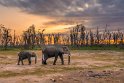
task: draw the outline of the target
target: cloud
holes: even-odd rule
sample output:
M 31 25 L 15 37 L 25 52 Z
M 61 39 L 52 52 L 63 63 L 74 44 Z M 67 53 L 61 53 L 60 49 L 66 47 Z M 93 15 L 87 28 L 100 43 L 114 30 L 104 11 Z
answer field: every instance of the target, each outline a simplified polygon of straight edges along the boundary
M 92 25 L 93 23 L 97 25 L 100 23 L 102 24 L 109 23 L 116 23 L 124 21 L 124 5 L 124 0 L 0 0 L 0 5 L 7 7 L 15 7 L 20 9 L 24 12 L 31 14 L 37 15 L 41 15 L 53 17 L 63 17 L 63 19 L 60 19 L 56 18 L 56 21 L 51 22 L 45 24 L 69 24 L 67 23 L 72 24 L 76 22 L 81 22 L 85 23 L 85 19 L 83 18 L 87 18 L 90 22 Z M 72 20 L 68 20 L 71 18 L 70 17 L 75 19 Z
M 88 18 L 82 17 L 68 17 L 64 18 L 55 18 L 57 19 L 50 22 L 44 23 L 44 25 L 71 25 L 82 24 L 80 23 L 85 24 L 88 22 Z
M 70 1 L 70 0 L 10 0 L 12 1 L 8 0 L 0 0 L 0 4 L 7 7 L 17 7 L 21 9 L 25 12 L 33 14 L 43 15 L 54 16 L 60 16 L 64 15 L 64 13 L 68 10 L 67 7 L 67 6 L 71 4 Z M 75 0 L 72 0 L 73 1 Z
M 123 15 L 124 13 L 124 9 L 123 11 L 124 6 L 123 3 L 124 5 L 124 0 L 108 0 L 110 1 L 106 0 L 0 0 L 0 4 L 7 7 L 15 7 L 19 8 L 23 11 L 28 13 L 41 15 L 56 16 L 90 16 L 107 15 Z

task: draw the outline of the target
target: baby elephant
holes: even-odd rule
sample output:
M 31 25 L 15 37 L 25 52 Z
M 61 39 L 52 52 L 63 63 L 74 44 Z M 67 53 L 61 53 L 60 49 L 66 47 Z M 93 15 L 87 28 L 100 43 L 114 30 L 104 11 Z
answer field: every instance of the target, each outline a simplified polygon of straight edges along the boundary
M 18 61 L 18 65 L 20 65 L 20 60 L 23 66 L 24 65 L 23 61 L 24 59 L 28 59 L 29 63 L 30 66 L 31 64 L 31 57 L 35 57 L 35 65 L 37 61 L 37 57 L 35 53 L 33 52 L 28 52 L 22 51 L 18 53 L 18 58 L 19 56 Z

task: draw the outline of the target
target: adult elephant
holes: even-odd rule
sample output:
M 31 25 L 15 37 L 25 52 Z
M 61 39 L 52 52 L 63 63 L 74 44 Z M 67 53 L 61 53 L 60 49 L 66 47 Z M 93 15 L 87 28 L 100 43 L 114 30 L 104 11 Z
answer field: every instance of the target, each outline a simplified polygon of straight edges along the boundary
M 22 51 L 18 53 L 18 65 L 20 65 L 20 60 L 23 66 L 24 65 L 23 61 L 24 59 L 28 59 L 29 65 L 31 65 L 31 57 L 35 57 L 35 65 L 37 62 L 37 57 L 35 53 L 34 52 L 30 52 Z
M 42 64 L 46 65 L 48 63 L 46 62 L 48 58 L 55 57 L 53 64 L 54 65 L 56 65 L 56 60 L 57 62 L 58 56 L 59 56 L 61 60 L 61 64 L 64 65 L 64 61 L 63 56 L 64 54 L 68 54 L 68 64 L 70 64 L 70 55 L 71 55 L 69 50 L 67 46 L 50 46 L 48 45 L 47 47 L 46 45 L 42 51 Z

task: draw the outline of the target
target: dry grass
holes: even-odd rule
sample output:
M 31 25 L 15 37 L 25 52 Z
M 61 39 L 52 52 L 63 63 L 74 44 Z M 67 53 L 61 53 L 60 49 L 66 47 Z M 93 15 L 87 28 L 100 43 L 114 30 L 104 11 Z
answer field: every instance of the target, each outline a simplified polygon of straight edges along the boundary
M 67 56 L 64 56 L 66 65 L 60 65 L 61 63 L 60 59 L 58 59 L 56 67 L 52 65 L 53 61 L 53 59 L 49 59 L 48 61 L 48 65 L 45 66 L 41 65 L 41 51 L 35 51 L 38 56 L 38 64 L 34 65 L 34 61 L 33 64 L 30 66 L 27 65 L 27 61 L 25 61 L 25 65 L 23 66 L 18 66 L 16 65 L 17 61 L 17 51 L 0 51 L 0 65 L 1 63 L 0 70 L 0 77 L 11 77 L 18 76 L 35 75 L 40 76 L 50 74 L 66 72 L 74 71 L 78 70 L 91 69 L 95 69 L 100 70 L 107 69 L 124 68 L 124 52 L 118 51 L 95 51 L 97 50 L 93 51 L 81 51 L 75 50 L 77 51 L 72 51 L 71 61 L 71 65 L 67 65 Z M 8 68 L 11 67 L 11 69 Z

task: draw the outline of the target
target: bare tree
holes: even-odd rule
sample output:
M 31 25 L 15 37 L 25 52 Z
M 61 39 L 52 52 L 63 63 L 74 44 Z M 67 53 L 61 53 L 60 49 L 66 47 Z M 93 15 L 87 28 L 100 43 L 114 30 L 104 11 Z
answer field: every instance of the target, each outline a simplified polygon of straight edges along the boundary
M 91 46 L 94 45 L 94 35 L 92 31 L 90 29 L 90 42 Z
M 11 34 L 10 35 L 11 30 L 7 28 L 2 25 L 1 27 L 0 25 L 1 31 L 1 35 L 2 41 L 1 39 L 2 42 L 2 46 L 3 44 L 4 49 L 7 49 L 8 44 L 11 40 L 12 39 Z

